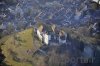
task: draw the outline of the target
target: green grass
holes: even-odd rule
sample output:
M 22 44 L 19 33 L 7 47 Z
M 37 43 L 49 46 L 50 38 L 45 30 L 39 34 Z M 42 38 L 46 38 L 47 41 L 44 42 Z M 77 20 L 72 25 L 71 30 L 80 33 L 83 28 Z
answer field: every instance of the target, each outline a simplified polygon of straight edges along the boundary
M 32 64 L 26 61 L 32 61 L 33 60 L 32 56 L 33 52 L 34 52 L 41 46 L 38 40 L 36 44 L 33 43 L 37 41 L 35 39 L 34 41 L 34 37 L 33 34 L 34 36 L 33 28 L 29 28 L 31 29 L 26 29 L 25 31 L 19 32 L 15 34 L 11 35 L 8 36 L 3 38 L 1 42 L 1 43 L 4 42 L 3 44 L 5 44 L 1 46 L 2 50 L 2 52 L 6 58 L 5 58 L 4 62 L 5 61 L 7 65 L 16 66 L 32 66 Z M 17 39 L 13 36 L 18 36 L 18 39 Z M 18 59 L 19 61 L 19 62 L 15 60 L 13 59 Z M 26 51 L 30 51 L 31 53 L 30 54 Z M 6 41 L 4 40 L 7 39 Z

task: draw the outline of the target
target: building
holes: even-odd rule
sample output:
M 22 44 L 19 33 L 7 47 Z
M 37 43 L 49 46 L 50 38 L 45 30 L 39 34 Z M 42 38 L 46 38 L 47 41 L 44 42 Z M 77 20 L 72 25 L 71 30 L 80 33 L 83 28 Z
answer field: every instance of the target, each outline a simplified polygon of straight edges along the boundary
M 49 43 L 49 41 L 51 37 L 51 35 L 48 35 L 47 31 L 44 29 L 44 26 L 41 26 L 37 29 L 36 27 L 34 30 L 35 33 L 40 41 L 41 41 L 45 44 L 48 45 Z
M 59 43 L 61 44 L 65 44 L 66 42 L 66 36 L 60 36 L 59 39 Z
M 36 32 L 39 39 L 40 40 L 42 41 L 42 37 L 43 38 L 40 31 L 37 29 L 37 32 Z
M 45 44 L 47 45 L 51 43 L 55 43 L 64 44 L 67 42 L 67 34 L 62 30 L 55 28 L 55 30 L 50 30 L 46 27 L 45 26 L 41 26 L 41 28 L 39 27 L 41 29 L 36 29 L 35 27 L 34 31 L 39 39 L 40 40 Z
M 43 41 L 47 46 L 49 43 L 49 35 L 47 33 L 43 33 Z
M 66 42 L 67 35 L 66 34 L 62 29 L 59 33 L 59 43 L 61 44 L 65 44 Z

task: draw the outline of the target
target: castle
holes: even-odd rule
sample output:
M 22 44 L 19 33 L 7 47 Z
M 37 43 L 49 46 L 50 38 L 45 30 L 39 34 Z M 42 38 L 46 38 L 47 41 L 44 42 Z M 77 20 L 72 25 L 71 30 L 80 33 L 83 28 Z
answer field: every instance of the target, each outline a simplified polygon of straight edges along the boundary
M 62 30 L 58 30 L 53 24 L 53 27 L 51 27 L 51 30 L 47 30 L 47 28 L 42 25 L 38 28 L 35 28 L 34 31 L 36 34 L 34 35 L 37 35 L 38 39 L 43 42 L 43 43 L 47 45 L 51 43 L 65 44 L 67 39 L 67 34 Z M 54 26 L 54 30 L 53 28 Z

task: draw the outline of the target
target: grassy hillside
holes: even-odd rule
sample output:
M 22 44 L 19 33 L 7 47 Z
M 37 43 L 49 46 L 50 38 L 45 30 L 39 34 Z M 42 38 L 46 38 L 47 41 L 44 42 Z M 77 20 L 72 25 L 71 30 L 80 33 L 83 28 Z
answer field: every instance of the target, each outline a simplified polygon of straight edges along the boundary
M 35 44 L 32 44 L 37 41 L 34 41 L 34 37 L 33 34 L 34 36 L 33 32 L 34 33 L 32 28 L 31 28 L 29 29 L 28 29 L 24 31 L 18 33 L 8 36 L 9 38 L 2 44 L 5 44 L 1 46 L 2 50 L 2 53 L 5 55 L 6 59 L 5 57 L 5 61 L 8 65 L 15 66 L 32 66 L 32 64 L 28 61 L 32 61 L 32 56 L 33 52 L 34 52 L 40 47 L 40 43 L 36 43 L 37 45 L 36 47 Z M 6 36 L 5 38 L 7 38 Z M 37 42 L 39 42 L 38 40 Z

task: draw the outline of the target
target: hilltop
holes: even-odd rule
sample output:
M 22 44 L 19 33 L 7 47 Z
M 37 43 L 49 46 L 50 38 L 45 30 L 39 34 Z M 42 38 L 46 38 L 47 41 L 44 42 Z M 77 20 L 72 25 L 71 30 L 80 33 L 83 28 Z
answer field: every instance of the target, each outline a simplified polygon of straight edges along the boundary
M 5 57 L 4 61 L 7 65 L 18 66 L 41 66 L 39 65 L 44 66 L 59 66 L 57 65 L 65 66 L 70 64 L 65 62 L 69 59 L 67 58 L 73 58 L 73 57 L 75 58 L 80 57 L 82 56 L 84 52 L 84 48 L 87 47 L 92 48 L 93 52 L 95 51 L 95 56 L 92 57 L 98 56 L 98 55 L 100 51 L 96 48 L 95 49 L 94 45 L 96 46 L 98 39 L 94 38 L 96 37 L 87 36 L 88 34 L 87 35 L 88 30 L 87 27 L 81 28 L 83 27 L 80 27 L 77 29 L 61 27 L 60 28 L 58 27 L 59 30 L 62 29 L 66 32 L 65 33 L 69 34 L 69 39 L 66 44 L 54 45 L 54 46 L 52 45 L 48 46 L 42 45 L 42 42 L 35 37 L 36 35 L 34 33 L 34 28 L 29 28 L 20 32 L 19 32 L 6 36 L 0 40 L 0 44 L 3 44 L 1 45 L 2 53 Z M 76 65 L 80 66 L 81 65 L 77 63 Z M 85 30 L 86 32 L 84 33 L 84 28 Z M 53 28 L 54 30 L 54 25 Z M 44 50 L 42 51 L 39 50 Z M 49 24 L 48 26 L 50 26 Z M 47 27 L 46 29 L 48 29 Z M 86 53 L 85 55 L 87 55 Z M 96 59 L 98 59 L 97 57 Z M 72 64 L 73 66 L 73 63 Z

